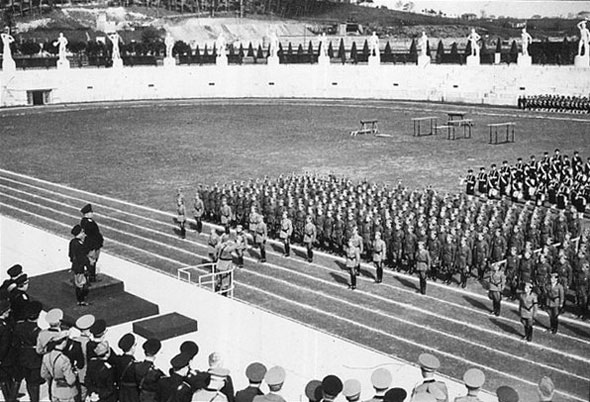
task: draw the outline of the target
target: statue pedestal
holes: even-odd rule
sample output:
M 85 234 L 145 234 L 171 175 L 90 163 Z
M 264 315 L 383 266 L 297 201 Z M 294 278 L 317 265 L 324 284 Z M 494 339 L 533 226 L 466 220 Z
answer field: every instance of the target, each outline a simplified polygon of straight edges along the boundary
M 428 66 L 431 62 L 431 60 L 430 56 L 426 55 L 419 55 L 417 61 L 417 65 L 420 67 L 424 67 Z
M 269 56 L 267 59 L 267 65 L 272 66 L 278 66 L 279 64 L 279 57 L 277 56 Z
M 166 57 L 163 59 L 163 63 L 164 67 L 170 68 L 171 67 L 175 67 L 176 65 L 176 59 L 173 57 Z
M 528 55 L 518 54 L 517 63 L 518 66 L 521 67 L 530 67 L 532 64 L 532 59 L 530 55 Z
M 368 65 L 371 66 L 379 66 L 380 64 L 380 58 L 379 56 L 375 56 L 371 55 L 368 59 Z
M 330 63 L 330 59 L 328 56 L 324 55 L 319 55 L 318 58 L 318 65 L 323 65 L 321 66 L 329 65 Z
M 494 64 L 496 64 L 496 65 L 501 63 L 501 53 L 494 53 Z
M 227 66 L 228 64 L 228 60 L 226 55 L 224 54 L 222 55 L 218 55 L 216 58 L 216 65 L 219 66 Z
M 69 70 L 70 68 L 70 63 L 68 59 L 59 59 L 57 62 L 57 69 L 60 70 Z
M 113 64 L 112 63 L 112 68 L 114 68 L 118 69 L 123 68 L 123 63 L 122 59 L 118 58 L 119 59 L 114 59 L 112 60 Z
M 479 56 L 475 56 L 471 55 L 466 57 L 466 65 L 471 67 L 472 66 L 479 66 L 480 64 L 480 60 Z
M 582 56 L 578 55 L 575 56 L 574 61 L 574 66 L 577 68 L 589 68 L 590 66 L 590 57 L 589 57 L 588 53 Z
M 14 60 L 10 57 L 6 58 L 3 58 L 2 63 L 2 73 L 14 73 L 16 70 L 16 65 Z

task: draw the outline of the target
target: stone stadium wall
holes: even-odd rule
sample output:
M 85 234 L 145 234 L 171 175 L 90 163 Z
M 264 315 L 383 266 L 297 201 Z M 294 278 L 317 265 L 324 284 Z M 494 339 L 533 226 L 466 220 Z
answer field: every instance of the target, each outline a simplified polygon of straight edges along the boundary
M 0 73 L 0 106 L 22 106 L 33 103 L 33 91 L 43 91 L 43 104 L 52 104 L 86 102 L 156 99 L 213 98 L 352 98 L 435 101 L 498 105 L 516 105 L 519 95 L 553 94 L 587 96 L 590 91 L 590 69 L 552 66 L 519 67 L 515 65 L 490 65 L 471 67 L 455 65 L 432 65 L 425 67 L 410 65 L 342 65 L 334 64 L 323 66 L 317 65 L 258 65 L 147 67 L 99 68 L 28 70 L 18 70 L 14 73 Z

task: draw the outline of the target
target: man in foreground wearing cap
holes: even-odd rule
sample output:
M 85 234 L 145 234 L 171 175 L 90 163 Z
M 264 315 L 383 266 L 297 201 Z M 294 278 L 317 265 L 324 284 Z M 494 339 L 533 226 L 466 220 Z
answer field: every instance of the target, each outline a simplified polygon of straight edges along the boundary
M 91 204 L 87 204 L 80 210 L 83 216 L 81 220 L 80 225 L 86 236 L 84 240 L 84 245 L 86 248 L 89 261 L 88 269 L 90 282 L 97 282 L 96 265 L 100 255 L 100 251 L 104 243 L 104 239 L 97 224 L 93 219 L 93 212 Z
M 108 360 L 111 355 L 111 349 L 106 341 L 101 341 L 94 348 L 94 356 L 89 359 L 85 382 L 91 400 L 97 400 L 101 402 L 117 402 L 117 389 L 115 384 L 117 380 L 116 375 L 116 369 Z
M 49 393 L 53 402 L 75 402 L 76 398 L 78 394 L 76 386 L 76 375 L 74 370 L 68 357 L 63 354 L 63 349 L 65 346 L 68 336 L 67 332 L 63 331 L 54 334 L 51 343 L 55 346 L 43 356 L 40 374 L 42 378 L 46 380 L 49 384 Z
M 192 388 L 186 380 L 189 370 L 190 356 L 181 353 L 173 357 L 170 362 L 171 368 L 169 377 L 161 377 L 158 383 L 158 390 L 157 401 L 164 402 L 190 402 L 192 398 L 193 394 Z
M 193 402 L 227 402 L 228 400 L 225 394 L 221 393 L 221 389 L 225 384 L 225 377 L 229 374 L 229 370 L 220 367 L 209 370 L 208 374 L 209 376 L 208 381 L 205 382 L 205 388 L 197 390 L 192 399 Z
M 16 396 L 18 391 L 15 380 L 13 376 L 14 370 L 14 350 L 11 346 L 12 336 L 13 335 L 11 327 L 9 324 L 10 304 L 8 298 L 7 289 L 0 291 L 0 387 L 4 396 L 4 400 L 9 402 L 16 401 Z
M 497 399 L 498 397 L 498 402 L 519 402 L 519 396 L 517 392 L 512 388 L 508 386 L 500 386 L 496 391 Z
M 322 391 L 322 397 L 321 402 L 333 402 L 342 391 L 343 389 L 343 384 L 339 377 L 332 375 L 327 375 L 322 381 L 321 389 Z
M 538 385 L 538 393 L 540 402 L 550 402 L 553 400 L 555 389 L 554 384 L 550 377 L 544 376 L 540 381 Z
M 13 283 L 9 287 L 12 319 L 14 323 L 26 320 L 26 312 L 27 306 L 30 301 L 30 299 L 27 293 L 29 285 L 29 280 L 27 274 L 22 274 L 15 279 Z
M 35 349 L 37 354 L 42 355 L 48 352 L 48 344 L 55 335 L 56 334 L 61 332 L 61 321 L 63 318 L 63 310 L 56 308 L 49 310 L 45 316 L 45 320 L 49 326 L 49 328 L 40 331 L 38 335 L 36 344 Z
M 245 374 L 249 381 L 249 385 L 244 389 L 237 392 L 235 396 L 235 402 L 252 402 L 254 398 L 259 395 L 263 395 L 263 393 L 260 389 L 261 384 L 268 369 L 263 364 L 258 362 L 254 362 L 249 365 L 246 369 Z
M 235 393 L 232 378 L 228 369 L 224 379 L 224 384 L 220 391 L 226 396 L 229 402 L 234 402 Z M 208 371 L 210 373 L 214 370 L 218 368 L 223 368 L 223 360 L 221 354 L 217 352 L 212 352 L 208 357 L 209 368 Z
M 134 366 L 136 363 L 134 355 L 135 351 L 136 340 L 134 335 L 130 333 L 127 333 L 120 338 L 118 345 L 123 354 L 116 357 L 115 364 L 118 379 L 119 391 L 119 402 L 139 402 L 139 395 L 136 381 L 135 380 L 135 373 Z
M 565 293 L 563 285 L 559 281 L 559 275 L 556 273 L 552 273 L 550 279 L 550 285 L 548 289 L 547 296 L 547 304 L 548 312 L 550 320 L 550 328 L 548 329 L 552 334 L 556 334 L 558 330 L 559 320 L 559 315 L 562 310 L 564 306 L 565 300 Z
M 444 382 L 438 381 L 434 378 L 435 372 L 440 368 L 440 362 L 438 358 L 432 354 L 424 353 L 419 356 L 419 362 L 423 379 L 421 383 L 417 384 L 412 392 L 412 396 L 424 392 L 432 394 L 436 397 L 438 402 L 448 402 L 448 392 L 446 384 Z
M 383 401 L 386 402 L 404 402 L 407 396 L 407 392 L 402 388 L 396 387 L 397 388 L 392 388 L 390 389 L 385 393 Z
M 519 312 L 522 323 L 524 327 L 524 333 L 523 340 L 528 342 L 532 341 L 533 327 L 534 322 L 537 312 L 538 304 L 537 295 L 532 292 L 532 283 L 528 282 L 524 284 L 524 292 L 520 294 L 519 305 Z
M 74 237 L 69 244 L 69 258 L 71 262 L 71 270 L 74 275 L 74 281 L 77 303 L 80 306 L 87 306 L 88 304 L 85 300 L 88 294 L 88 285 L 87 280 L 89 261 L 87 251 L 83 243 L 84 242 L 85 234 L 80 225 L 76 225 L 72 228 L 71 233 Z
M 478 397 L 479 392 L 485 381 L 485 377 L 484 373 L 480 370 L 475 368 L 471 368 L 464 373 L 463 380 L 468 392 L 467 391 L 467 395 L 458 397 L 455 398 L 454 402 L 482 402 Z
M 35 347 L 40 329 L 37 323 L 42 307 L 42 303 L 35 301 L 31 301 L 27 306 L 26 313 L 27 317 L 26 321 L 17 322 L 14 330 L 13 341 L 16 351 L 18 372 L 17 385 L 24 379 L 26 382 L 27 391 L 31 402 L 39 402 L 40 394 L 40 386 L 44 381 L 40 375 L 40 371 L 42 363 L 42 356 L 36 353 Z
M 342 393 L 348 402 L 356 402 L 360 400 L 361 390 L 361 384 L 359 380 L 355 379 L 349 379 L 344 382 L 343 387 Z
M 281 390 L 285 380 L 286 375 L 285 371 L 282 367 L 278 366 L 274 366 L 268 370 L 264 378 L 269 388 L 269 393 L 261 395 L 254 397 L 253 402 L 287 402 L 279 393 Z
M 382 402 L 384 395 L 391 385 L 392 381 L 392 376 L 389 370 L 382 368 L 378 368 L 372 373 L 371 378 L 371 382 L 375 391 L 374 397 L 365 402 Z
M 8 276 L 9 274 L 9 278 L 3 281 L 2 285 L 0 285 L 0 290 L 8 290 L 9 286 L 14 283 L 16 279 L 24 274 L 21 264 L 17 264 L 10 267 L 7 271 Z
M 309 402 L 319 402 L 322 398 L 323 394 L 322 393 L 322 387 L 321 389 L 322 382 L 318 380 L 312 380 L 307 383 L 304 391 L 306 396 L 307 397 Z
M 186 381 L 188 382 L 191 387 L 193 392 L 195 392 L 199 389 L 205 388 L 207 382 L 209 378 L 209 374 L 206 372 L 200 371 L 194 368 L 192 364 L 196 355 L 197 355 L 199 351 L 199 346 L 194 342 L 189 340 L 184 342 L 180 345 L 180 353 L 189 356 L 189 371 L 186 377 Z
M 139 400 L 142 402 L 157 402 L 159 385 L 158 385 L 160 378 L 164 377 L 164 373 L 155 366 L 154 362 L 158 353 L 161 348 L 161 342 L 153 337 L 144 342 L 142 346 L 145 356 L 145 360 L 136 364 L 134 368 L 135 377 L 138 384 L 139 394 Z
M 95 316 L 88 314 L 77 319 L 75 324 L 76 328 L 80 331 L 80 335 L 73 339 L 80 344 L 80 349 L 82 350 L 83 358 L 85 363 L 88 361 L 87 356 L 87 345 L 91 338 L 90 328 L 91 328 L 95 321 Z M 87 369 L 87 363 L 82 368 L 78 368 L 77 373 L 78 376 L 79 392 L 80 401 L 85 401 L 87 394 L 87 389 L 85 383 L 85 377 Z

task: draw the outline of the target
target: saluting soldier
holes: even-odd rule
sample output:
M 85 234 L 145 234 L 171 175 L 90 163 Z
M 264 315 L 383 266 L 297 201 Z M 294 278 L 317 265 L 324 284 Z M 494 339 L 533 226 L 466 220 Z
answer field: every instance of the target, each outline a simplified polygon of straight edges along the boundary
M 501 304 L 503 291 L 505 286 L 506 278 L 504 274 L 499 268 L 499 264 L 492 264 L 492 272 L 490 276 L 489 283 L 489 297 L 493 304 L 492 313 L 496 316 L 500 316 Z
M 224 196 L 222 199 L 222 204 L 220 208 L 220 221 L 222 226 L 224 226 L 226 235 L 227 234 L 229 234 L 229 231 L 232 220 L 232 210 L 230 206 L 229 206 L 227 202 L 227 198 Z
M 259 263 L 266 263 L 266 253 L 265 248 L 268 235 L 267 232 L 267 226 L 262 216 L 260 216 L 257 223 L 255 231 L 255 245 L 259 247 L 260 251 L 260 256 Z
M 422 242 L 418 242 L 418 249 L 416 252 L 415 260 L 416 262 L 416 271 L 418 272 L 420 283 L 420 294 L 426 294 L 427 276 L 430 270 L 431 264 L 431 260 L 430 255 L 428 251 L 425 247 L 424 242 L 420 241 Z
M 199 192 L 196 192 L 195 195 L 193 206 L 194 210 L 194 216 L 196 227 L 196 231 L 200 234 L 202 231 L 202 219 L 205 212 L 205 208 L 204 203 L 200 196 Z
M 421 369 L 423 380 L 415 386 L 412 392 L 412 398 L 416 395 L 422 393 L 426 393 L 434 395 L 437 394 L 443 397 L 437 398 L 437 402 L 448 402 L 448 390 L 446 384 L 441 381 L 437 381 L 434 377 L 436 370 L 438 370 L 440 366 L 440 360 L 433 355 L 426 353 L 424 353 L 419 356 L 419 362 Z
M 215 228 L 211 228 L 210 234 L 208 238 L 208 250 L 209 260 L 214 264 L 217 260 L 217 250 L 221 240 Z
M 119 402 L 139 402 L 139 398 L 138 385 L 135 378 L 135 367 L 136 361 L 134 356 L 136 343 L 135 335 L 128 333 L 119 338 L 118 346 L 124 354 L 116 357 L 115 364 L 117 373 L 119 389 Z
M 55 347 L 43 356 L 40 372 L 41 377 L 50 384 L 50 388 L 49 392 L 53 402 L 75 402 L 78 395 L 76 384 L 77 379 L 76 374 L 69 358 L 62 353 L 69 335 L 65 330 L 54 334 L 51 340 Z
M 548 312 L 550 320 L 550 327 L 548 330 L 553 334 L 557 334 L 559 321 L 558 323 L 559 316 L 564 306 L 565 300 L 565 294 L 563 286 L 559 282 L 559 275 L 556 273 L 552 273 L 550 279 L 550 286 L 548 287 L 547 298 L 547 302 Z
M 354 290 L 356 289 L 356 278 L 359 272 L 356 268 L 360 266 L 360 249 L 355 245 L 352 236 L 348 241 L 348 245 L 346 249 L 346 266 L 350 273 L 350 282 L 349 289 Z
M 89 265 L 88 268 L 90 282 L 96 282 L 97 280 L 96 265 L 100 255 L 100 252 L 104 244 L 104 239 L 97 224 L 94 220 L 93 210 L 91 204 L 87 204 L 80 210 L 83 215 L 80 225 L 86 236 L 84 240 L 84 244 L 88 252 Z
M 519 307 L 519 312 L 522 323 L 524 327 L 524 333 L 523 340 L 528 342 L 532 341 L 533 327 L 534 322 L 537 312 L 538 304 L 537 295 L 532 292 L 532 283 L 528 282 L 524 284 L 524 292 L 520 294 Z
M 293 233 L 293 226 L 291 221 L 288 216 L 287 210 L 283 211 L 279 236 L 284 246 L 284 257 L 290 257 L 290 249 L 291 237 Z
M 307 262 L 312 263 L 313 261 L 313 244 L 316 240 L 317 232 L 316 227 L 312 221 L 312 217 L 307 215 L 304 231 L 303 243 L 305 244 L 307 251 Z
M 77 303 L 80 306 L 87 306 L 88 304 L 85 300 L 88 294 L 88 277 L 87 279 L 89 262 L 88 255 L 83 243 L 84 242 L 85 234 L 80 225 L 76 225 L 72 228 L 71 233 L 74 237 L 69 244 L 69 258 L 71 262 L 71 270 L 74 274 L 74 281 Z
M 380 231 L 375 231 L 375 238 L 372 247 L 373 258 L 372 258 L 376 268 L 376 276 L 375 283 L 382 283 L 383 273 L 383 264 L 386 258 L 387 252 L 386 248 L 386 244 L 384 240 L 382 240 Z

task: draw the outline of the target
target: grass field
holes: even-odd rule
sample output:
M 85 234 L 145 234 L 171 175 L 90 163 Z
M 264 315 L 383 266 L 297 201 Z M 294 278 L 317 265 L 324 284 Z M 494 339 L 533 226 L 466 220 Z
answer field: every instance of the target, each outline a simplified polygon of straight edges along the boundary
M 462 190 L 460 179 L 469 167 L 477 167 L 506 159 L 513 163 L 519 155 L 524 158 L 560 147 L 563 153 L 570 154 L 577 148 L 583 157 L 590 156 L 590 117 L 575 115 L 525 113 L 509 109 L 432 104 L 359 101 L 279 100 L 253 101 L 201 101 L 99 105 L 30 110 L 25 114 L 12 110 L 2 111 L 0 167 L 99 193 L 106 194 L 162 209 L 172 208 L 172 194 L 178 186 L 192 188 L 198 183 L 210 184 L 307 170 L 340 175 L 394 185 L 400 178 L 409 188 L 421 188 L 431 184 L 436 190 L 454 192 Z M 450 141 L 441 136 L 412 137 L 412 116 L 439 115 L 439 123 L 446 121 L 445 110 L 465 110 L 475 123 L 473 138 Z M 487 123 L 516 121 L 516 144 L 488 145 Z M 379 119 L 381 131 L 392 137 L 348 136 L 349 131 L 358 128 L 360 119 Z
M 205 238 L 190 231 L 186 241 L 175 236 L 170 214 L 161 211 L 173 211 L 176 186 L 192 189 L 198 183 L 210 184 L 307 170 L 342 175 L 395 185 L 400 177 L 411 189 L 431 185 L 439 191 L 462 191 L 459 179 L 467 168 L 529 156 L 558 148 L 569 155 L 576 149 L 585 157 L 590 155 L 590 116 L 522 112 L 513 109 L 403 102 L 293 100 L 176 101 L 101 104 L 2 110 L 0 167 L 95 193 L 94 195 L 1 173 L 0 177 L 2 212 L 67 237 L 68 226 L 79 219 L 78 209 L 85 201 L 96 205 L 99 223 L 106 238 L 108 251 L 175 275 L 177 267 L 198 264 L 206 253 Z M 544 333 L 546 314 L 541 314 L 535 343 L 528 345 L 518 341 L 521 328 L 514 308 L 505 307 L 501 318 L 489 318 L 488 302 L 479 282 L 470 283 L 465 294 L 455 287 L 430 284 L 428 298 L 417 295 L 415 279 L 387 271 L 384 286 L 374 287 L 371 267 L 363 276 L 357 293 L 346 290 L 347 274 L 337 256 L 318 255 L 314 264 L 304 263 L 301 254 L 288 261 L 280 257 L 281 248 L 269 247 L 269 264 L 258 265 L 256 250 L 248 254 L 246 267 L 238 272 L 236 298 L 412 362 L 426 345 L 447 358 L 443 373 L 457 379 L 469 365 L 478 364 L 487 370 L 489 391 L 502 384 L 517 386 L 524 400 L 534 400 L 536 382 L 543 375 L 551 375 L 561 392 L 585 401 L 587 390 L 589 329 L 585 323 L 573 320 L 563 323 L 558 338 Z M 447 110 L 465 110 L 475 123 L 473 139 L 450 141 L 440 136 L 413 138 L 411 117 L 435 115 L 444 123 Z M 516 144 L 489 145 L 486 123 L 516 121 L 517 125 Z M 360 119 L 379 119 L 381 131 L 392 137 L 349 136 L 350 130 L 357 129 Z M 104 199 L 102 194 L 156 209 Z

